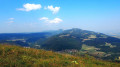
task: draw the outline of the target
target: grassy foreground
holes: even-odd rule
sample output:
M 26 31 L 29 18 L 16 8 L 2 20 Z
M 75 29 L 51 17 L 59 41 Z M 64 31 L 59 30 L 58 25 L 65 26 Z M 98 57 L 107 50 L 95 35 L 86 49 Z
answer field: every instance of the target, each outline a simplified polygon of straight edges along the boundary
M 77 57 L 66 54 L 61 54 L 50 51 L 41 50 L 30 48 L 25 48 L 16 46 L 6 45 L 0 45 L 0 67 L 120 67 L 120 64 L 119 63 L 115 63 L 106 61 L 98 60 L 92 57 L 87 56 L 83 57 Z

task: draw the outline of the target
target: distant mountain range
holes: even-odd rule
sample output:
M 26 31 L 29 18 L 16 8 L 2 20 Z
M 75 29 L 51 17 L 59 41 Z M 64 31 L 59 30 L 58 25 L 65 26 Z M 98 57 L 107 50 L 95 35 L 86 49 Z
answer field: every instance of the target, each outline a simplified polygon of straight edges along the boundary
M 113 59 L 118 59 L 119 56 L 120 58 L 120 39 L 110 36 L 106 35 L 102 33 L 99 33 L 91 31 L 84 30 L 76 28 L 71 29 L 67 30 L 62 31 L 64 30 L 53 31 L 37 33 L 19 33 L 15 34 L 17 33 L 7 34 L 0 34 L 0 43 L 4 44 L 5 43 L 16 45 L 22 46 L 25 47 L 29 47 L 43 49 L 56 51 L 60 51 L 69 53 L 74 52 L 78 54 L 88 54 L 94 56 L 98 58 L 106 59 L 110 59 L 115 60 Z
M 45 32 L 31 33 L 8 33 L 0 34 L 0 43 L 8 43 L 13 45 L 17 45 L 25 47 L 34 47 L 36 45 L 41 45 L 41 43 L 49 37 L 50 37 L 57 34 L 61 32 L 63 30 L 59 30 L 55 31 L 51 31 Z

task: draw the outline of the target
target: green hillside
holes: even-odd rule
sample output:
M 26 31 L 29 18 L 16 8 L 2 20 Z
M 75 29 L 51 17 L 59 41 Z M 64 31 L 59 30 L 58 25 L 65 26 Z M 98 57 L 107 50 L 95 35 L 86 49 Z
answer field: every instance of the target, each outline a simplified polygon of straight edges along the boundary
M 50 51 L 41 50 L 30 48 L 25 48 L 16 46 L 4 45 L 0 45 L 0 67 L 120 67 L 120 64 L 119 63 L 115 63 L 106 61 L 98 60 L 92 57 L 88 56 L 82 57 L 72 56 L 67 54 L 63 54 L 57 53 Z
M 83 30 L 75 28 L 67 30 L 66 30 L 61 33 L 57 35 L 51 36 L 53 37 L 48 38 L 42 46 L 42 48 L 44 48 L 50 50 L 59 51 L 70 50 L 68 51 L 75 49 L 73 50 L 78 50 L 78 53 L 86 54 L 86 53 L 90 55 L 95 56 L 95 57 L 104 59 L 109 60 L 114 60 L 116 58 L 120 57 L 120 39 L 109 36 L 104 34 L 91 31 Z

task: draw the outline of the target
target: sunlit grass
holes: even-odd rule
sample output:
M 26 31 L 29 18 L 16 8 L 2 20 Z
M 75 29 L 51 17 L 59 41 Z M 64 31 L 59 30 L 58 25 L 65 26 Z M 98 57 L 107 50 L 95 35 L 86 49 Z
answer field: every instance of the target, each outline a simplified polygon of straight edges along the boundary
M 104 61 L 100 60 L 96 60 L 95 58 L 89 56 L 81 57 L 74 56 L 67 54 L 61 54 L 50 51 L 41 50 L 30 48 L 25 48 L 16 46 L 4 45 L 0 45 L 0 67 L 120 67 L 120 64 L 111 62 Z

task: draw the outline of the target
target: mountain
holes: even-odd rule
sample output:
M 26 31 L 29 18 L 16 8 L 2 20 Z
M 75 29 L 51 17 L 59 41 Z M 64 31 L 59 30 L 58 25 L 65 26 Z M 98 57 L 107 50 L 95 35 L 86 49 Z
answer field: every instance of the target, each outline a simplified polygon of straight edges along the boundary
M 106 35 L 102 33 L 99 33 L 91 31 L 84 30 L 75 28 L 72 29 L 63 31 L 63 32 L 57 35 L 51 36 L 53 37 L 48 38 L 42 46 L 42 48 L 55 51 L 60 51 L 73 50 L 77 50 L 78 53 L 83 54 L 88 54 L 99 58 L 106 59 L 112 59 L 112 60 L 119 57 L 120 55 L 120 39 Z
M 119 63 L 111 62 L 100 60 L 98 60 L 90 56 L 87 56 L 87 55 L 83 57 L 79 56 L 75 56 L 67 54 L 63 54 L 57 53 L 50 51 L 41 50 L 30 48 L 25 48 L 16 46 L 6 45 L 0 45 L 0 66 L 3 67 L 120 67 L 120 64 Z
M 6 43 L 14 45 L 17 45 L 25 47 L 33 47 L 40 46 L 47 38 L 57 34 L 61 32 L 62 32 L 62 30 L 58 30 L 56 31 L 48 31 L 44 32 L 30 33 L 4 33 L 0 34 L 0 43 L 2 44 Z

